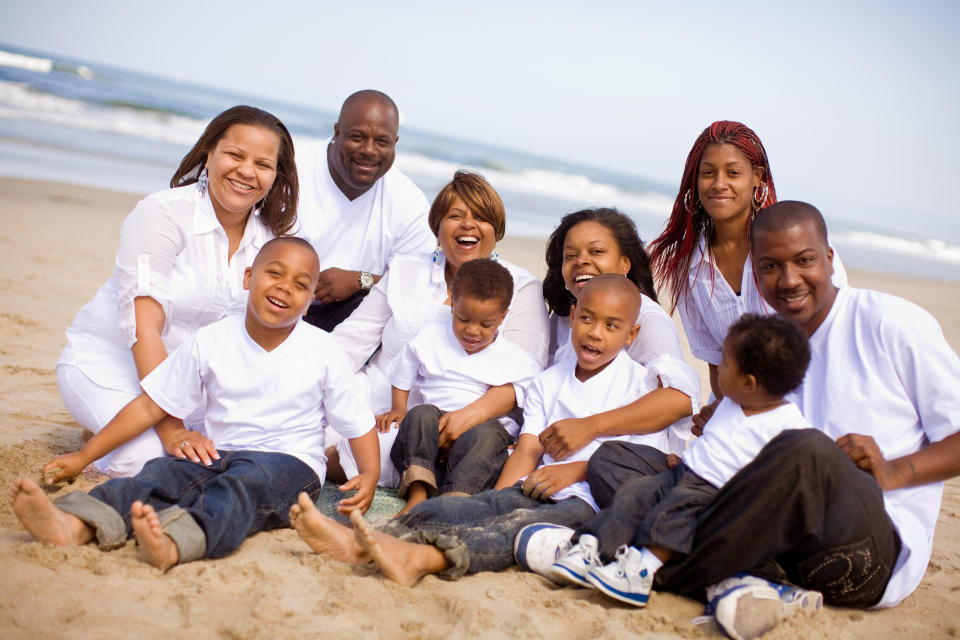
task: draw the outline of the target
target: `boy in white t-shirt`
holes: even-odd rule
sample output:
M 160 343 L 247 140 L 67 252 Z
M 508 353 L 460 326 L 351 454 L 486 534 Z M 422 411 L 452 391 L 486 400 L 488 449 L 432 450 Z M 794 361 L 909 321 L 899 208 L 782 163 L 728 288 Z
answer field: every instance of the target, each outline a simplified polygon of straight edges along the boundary
M 585 286 L 573 314 L 572 340 L 577 358 L 558 363 L 541 373 L 523 393 L 524 423 L 516 448 L 504 466 L 495 489 L 462 498 L 441 497 L 423 502 L 376 532 L 360 514 L 351 514 L 354 531 L 321 515 L 304 495 L 290 515 L 300 536 L 316 551 L 349 563 L 377 563 L 387 577 L 408 587 L 431 572 L 452 580 L 470 572 L 504 570 L 513 564 L 513 542 L 518 531 L 527 524 L 541 520 L 575 527 L 596 513 L 586 482 L 587 458 L 600 443 L 598 439 L 561 462 L 546 455 L 537 435 L 558 420 L 582 417 L 625 405 L 658 387 L 657 374 L 632 360 L 622 349 L 636 337 L 640 292 L 632 282 L 618 275 L 608 274 L 595 277 Z M 661 431 L 627 438 L 666 448 L 668 436 Z
M 266 529 L 289 526 L 288 509 L 302 492 L 316 498 L 325 474 L 323 430 L 328 423 L 349 439 L 363 471 L 353 485 L 358 494 L 339 503 L 340 511 L 365 510 L 371 503 L 380 469 L 372 413 L 363 400 L 345 358 L 329 335 L 300 321 L 312 298 L 319 271 L 316 253 L 306 240 L 283 236 L 265 244 L 244 276 L 244 288 L 250 290 L 245 316 L 233 315 L 199 330 L 142 380 L 143 392 L 77 452 L 56 458 L 43 468 L 48 484 L 75 476 L 89 463 L 149 428 L 166 415 L 185 416 L 204 402 L 205 429 L 216 448 L 209 463 L 170 457 L 153 459 L 133 478 L 112 479 L 88 492 L 73 492 L 51 501 L 30 479 L 18 478 L 12 492 L 13 510 L 36 540 L 57 545 L 83 545 L 95 538 L 103 551 L 122 546 L 131 534 L 137 538 L 140 559 L 164 571 L 177 564 L 201 558 L 223 557 L 239 547 L 246 537 Z M 321 353 L 321 358 L 303 358 L 306 352 Z
M 595 588 L 613 598 L 639 607 L 647 604 L 656 571 L 675 554 L 690 553 L 698 516 L 711 503 L 719 490 L 741 469 L 750 463 L 767 443 L 784 430 L 812 428 L 796 406 L 782 398 L 801 384 L 811 355 L 806 339 L 794 325 L 776 316 L 745 314 L 730 327 L 723 346 L 717 379 L 724 396 L 702 433 L 682 454 L 682 461 L 668 459 L 658 451 L 648 451 L 650 459 L 671 468 L 663 473 L 641 477 L 620 488 L 612 504 L 573 533 L 571 547 L 560 555 L 548 574 L 557 582 Z
M 408 499 L 401 515 L 433 495 L 469 496 L 493 487 L 520 426 L 506 414 L 516 406 L 515 384 L 523 388 L 539 371 L 539 365 L 518 346 L 499 337 L 499 328 L 508 311 L 513 291 L 513 279 L 507 269 L 488 258 L 465 262 L 458 270 L 450 286 L 452 319 L 427 324 L 391 363 L 392 410 L 377 416 L 377 429 L 384 432 L 399 422 L 399 432 L 389 455 L 400 476 L 399 495 Z M 422 403 L 406 412 L 412 389 Z

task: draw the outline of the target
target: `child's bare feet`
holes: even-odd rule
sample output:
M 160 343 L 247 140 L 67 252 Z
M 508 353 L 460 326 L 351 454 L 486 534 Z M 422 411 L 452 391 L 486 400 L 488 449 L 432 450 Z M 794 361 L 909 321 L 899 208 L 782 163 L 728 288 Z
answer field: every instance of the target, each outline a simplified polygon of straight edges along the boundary
M 449 566 L 443 553 L 434 546 L 402 541 L 388 534 L 376 531 L 358 510 L 351 511 L 350 518 L 354 528 L 353 532 L 356 540 L 378 566 L 386 577 L 403 586 L 411 587 L 425 575 L 441 572 Z
M 93 538 L 94 530 L 77 517 L 59 509 L 36 483 L 26 478 L 17 478 L 11 491 L 11 501 L 14 512 L 27 530 L 37 541 L 62 546 L 85 544 Z
M 426 484 L 419 481 L 414 481 L 409 487 L 407 493 L 407 501 L 405 505 L 394 517 L 398 517 L 410 511 L 412 508 L 428 499 L 428 488 Z
M 307 493 L 301 492 L 298 497 L 298 503 L 292 506 L 289 513 L 291 524 L 301 538 L 315 553 L 325 555 L 341 562 L 356 564 L 371 562 L 371 558 L 360 546 L 349 528 L 325 516 L 318 511 Z
M 163 531 L 158 515 L 152 506 L 136 500 L 131 507 L 131 524 L 137 541 L 139 559 L 165 572 L 177 564 L 179 557 L 179 550 L 172 538 Z

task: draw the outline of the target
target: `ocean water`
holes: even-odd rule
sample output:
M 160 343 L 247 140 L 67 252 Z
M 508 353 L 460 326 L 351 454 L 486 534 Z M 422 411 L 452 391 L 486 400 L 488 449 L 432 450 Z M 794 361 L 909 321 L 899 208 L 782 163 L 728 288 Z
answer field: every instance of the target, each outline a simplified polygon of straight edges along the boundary
M 164 189 L 179 161 L 199 136 L 210 117 L 235 104 L 250 104 L 271 111 L 287 125 L 297 142 L 330 137 L 336 113 L 255 96 L 213 89 L 0 44 L 0 175 L 52 180 L 142 194 Z M 613 206 L 633 217 L 644 240 L 650 240 L 663 228 L 678 187 L 643 178 L 530 154 L 473 141 L 402 127 L 396 163 L 431 199 L 457 168 L 469 167 L 482 172 L 501 195 L 508 213 L 508 235 L 546 239 L 563 214 L 587 207 Z M 911 220 L 912 233 L 893 231 L 879 223 L 830 220 L 831 240 L 847 266 L 960 282 L 960 231 L 945 233 L 934 221 Z

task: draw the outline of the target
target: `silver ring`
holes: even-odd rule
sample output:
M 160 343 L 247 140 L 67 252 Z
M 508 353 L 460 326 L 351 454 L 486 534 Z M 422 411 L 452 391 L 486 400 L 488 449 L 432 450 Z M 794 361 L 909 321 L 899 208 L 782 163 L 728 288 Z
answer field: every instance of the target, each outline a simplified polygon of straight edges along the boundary
M 180 446 L 181 449 L 185 447 L 190 445 L 190 443 L 189 441 L 185 441 L 181 443 Z

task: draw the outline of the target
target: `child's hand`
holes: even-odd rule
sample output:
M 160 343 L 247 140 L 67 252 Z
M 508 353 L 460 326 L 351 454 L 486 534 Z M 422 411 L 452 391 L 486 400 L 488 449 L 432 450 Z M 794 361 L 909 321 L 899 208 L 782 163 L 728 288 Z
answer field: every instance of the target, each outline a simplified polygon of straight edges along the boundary
M 376 416 L 375 426 L 378 432 L 383 433 L 387 433 L 394 424 L 398 427 L 405 415 L 404 411 L 395 410 L 391 409 L 390 411 L 380 414 Z
M 554 464 L 541 467 L 530 474 L 523 483 L 522 490 L 525 495 L 537 500 L 545 500 L 561 490 L 581 480 L 586 480 L 587 461 L 562 464 Z
M 470 413 L 464 409 L 444 413 L 438 420 L 439 434 L 439 451 L 446 452 L 461 435 L 474 426 L 478 424 Z
M 359 509 L 363 514 L 369 509 L 372 503 L 377 485 L 378 477 L 371 474 L 361 473 L 340 486 L 338 489 L 343 492 L 356 489 L 356 494 L 352 497 L 343 499 L 338 502 L 337 509 L 341 514 L 348 515 L 352 510 Z
M 699 412 L 693 416 L 693 426 L 690 431 L 697 437 L 701 436 L 705 425 L 713 414 L 717 406 L 719 401 L 715 401 L 705 406 Z
M 586 418 L 571 418 L 556 421 L 540 433 L 539 440 L 545 452 L 556 460 L 562 460 L 589 444 L 597 436 L 590 420 Z
M 672 453 L 667 455 L 666 460 L 666 465 L 668 469 L 673 469 L 682 462 L 682 457 Z
M 67 480 L 76 476 L 91 462 L 81 451 L 55 457 L 43 467 L 42 472 L 45 483 L 49 486 L 63 480 Z

